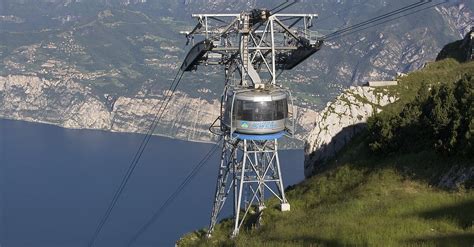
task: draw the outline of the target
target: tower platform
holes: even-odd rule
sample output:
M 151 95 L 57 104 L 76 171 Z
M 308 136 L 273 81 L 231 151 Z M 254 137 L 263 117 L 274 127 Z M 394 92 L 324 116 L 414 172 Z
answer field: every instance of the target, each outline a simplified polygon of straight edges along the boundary
M 255 135 L 236 133 L 234 132 L 232 136 L 235 138 L 242 140 L 261 141 L 273 140 L 282 138 L 287 133 L 284 131 L 282 131 L 277 133 L 271 134 L 259 135 Z

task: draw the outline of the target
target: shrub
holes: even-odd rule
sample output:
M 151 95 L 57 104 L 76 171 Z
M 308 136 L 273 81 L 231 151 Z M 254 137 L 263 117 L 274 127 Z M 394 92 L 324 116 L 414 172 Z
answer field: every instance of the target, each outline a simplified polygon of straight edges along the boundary
M 432 86 L 425 85 L 421 87 L 413 101 L 405 104 L 399 113 L 384 112 L 376 115 L 369 120 L 370 147 L 373 152 L 386 154 L 399 152 L 416 151 L 420 149 L 433 148 L 440 153 L 444 155 L 460 154 L 468 156 L 474 154 L 474 82 L 471 76 L 465 75 L 463 78 L 454 84 L 440 84 Z

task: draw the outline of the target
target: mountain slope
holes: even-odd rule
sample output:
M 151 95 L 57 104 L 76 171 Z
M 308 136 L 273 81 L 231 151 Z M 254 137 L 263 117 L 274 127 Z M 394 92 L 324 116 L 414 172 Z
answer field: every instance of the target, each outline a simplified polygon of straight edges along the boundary
M 292 207 L 292 212 L 279 212 L 277 200 L 269 200 L 263 216 L 263 226 L 255 228 L 252 222 L 248 222 L 246 227 L 235 240 L 227 239 L 232 228 L 232 221 L 228 220 L 220 223 L 212 239 L 206 240 L 203 230 L 188 235 L 178 242 L 178 246 L 326 246 L 360 245 L 365 246 L 460 246 L 471 246 L 474 242 L 474 227 L 472 223 L 474 216 L 474 192 L 471 190 L 452 193 L 431 186 L 423 179 L 411 176 L 413 171 L 405 168 L 424 170 L 439 166 L 463 163 L 462 160 L 440 159 L 431 152 L 401 155 L 384 159 L 374 158 L 363 152 L 364 148 L 355 144 L 363 139 L 359 138 L 338 157 L 338 168 L 323 173 L 310 178 L 304 182 L 288 189 L 287 197 Z
M 463 129 L 466 125 L 473 126 L 474 98 L 474 62 L 462 64 L 450 59 L 429 64 L 423 69 L 400 79 L 400 85 L 387 89 L 399 98 L 397 102 L 384 107 L 383 111 L 369 121 L 369 129 L 362 132 L 345 147 L 332 159 L 314 166 L 324 165 L 324 169 L 314 169 L 315 174 L 300 184 L 287 188 L 287 197 L 292 206 L 292 212 L 279 212 L 277 200 L 270 199 L 263 215 L 263 225 L 256 227 L 255 217 L 250 217 L 244 229 L 238 237 L 232 240 L 227 239 L 232 227 L 232 220 L 221 221 L 212 239 L 205 239 L 204 230 L 191 233 L 178 242 L 179 246 L 327 246 L 353 245 L 372 246 L 470 246 L 474 243 L 474 159 L 471 152 L 462 151 L 472 147 L 474 128 Z M 456 128 L 445 128 L 458 120 L 453 113 L 458 112 L 446 100 L 443 106 L 435 102 L 444 87 L 454 87 L 460 96 L 455 98 L 461 103 L 456 106 L 465 109 Z M 415 117 L 432 124 L 431 119 L 441 120 L 431 127 L 413 125 L 406 121 Z M 373 122 L 387 120 L 392 132 L 382 131 Z M 432 115 L 414 115 L 409 109 L 416 110 L 415 105 L 422 103 L 424 112 Z M 386 138 L 388 132 L 395 142 L 387 146 L 373 144 Z M 406 140 L 403 146 L 393 149 L 397 136 Z M 457 133 L 454 142 L 444 142 L 451 139 L 453 131 Z M 398 116 L 400 120 L 391 120 Z M 431 132 L 431 128 L 438 131 Z

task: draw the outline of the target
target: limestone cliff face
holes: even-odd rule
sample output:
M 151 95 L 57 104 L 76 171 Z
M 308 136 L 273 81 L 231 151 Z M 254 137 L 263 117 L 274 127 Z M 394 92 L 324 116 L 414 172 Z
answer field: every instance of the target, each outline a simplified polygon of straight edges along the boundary
M 211 141 L 216 138 L 208 130 L 209 126 L 217 118 L 220 105 L 217 100 L 210 102 L 197 98 L 192 98 L 182 92 L 176 92 L 174 96 L 169 103 L 157 127 L 155 134 L 186 140 L 199 141 Z M 132 98 L 126 97 L 119 97 L 114 105 L 111 130 L 119 132 L 145 132 L 149 127 L 158 110 L 164 102 L 164 96 L 157 97 L 159 98 L 137 97 Z
M 9 76 L 0 78 L 0 117 L 11 119 L 45 123 L 76 129 L 96 129 L 121 132 L 146 133 L 152 121 L 163 102 L 165 93 L 158 95 L 146 95 L 139 93 L 133 97 L 119 97 L 108 101 L 106 96 L 100 98 L 88 87 L 72 79 L 52 81 L 34 76 Z M 183 92 L 178 91 L 174 95 L 156 129 L 155 134 L 186 140 L 207 142 L 218 139 L 207 130 L 219 114 L 220 106 L 218 100 L 209 101 L 199 98 L 193 98 Z M 303 140 L 305 135 L 312 127 L 312 121 L 317 113 L 309 109 L 299 108 L 298 113 L 296 139 Z
M 365 127 L 367 119 L 375 113 L 380 111 L 381 107 L 396 101 L 396 98 L 387 94 L 384 90 L 367 87 L 351 87 L 345 91 L 332 102 L 328 103 L 325 109 L 318 113 L 313 120 L 314 128 L 309 134 L 306 139 L 305 148 L 305 176 L 311 176 L 318 168 L 322 163 L 331 158 L 349 142 L 354 135 L 361 131 Z
M 32 76 L 10 76 L 6 77 L 0 77 L 0 117 L 12 119 L 55 124 L 70 128 L 108 129 L 111 125 L 111 114 L 104 105 L 94 95 L 91 90 L 71 80 L 59 81 L 51 81 Z

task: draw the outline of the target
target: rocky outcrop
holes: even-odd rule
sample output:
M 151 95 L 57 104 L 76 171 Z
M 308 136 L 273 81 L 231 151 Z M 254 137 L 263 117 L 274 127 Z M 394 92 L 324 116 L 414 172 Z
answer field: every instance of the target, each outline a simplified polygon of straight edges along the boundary
M 76 129 L 97 129 L 118 132 L 146 133 L 159 108 L 163 104 L 165 92 L 159 95 L 147 95 L 140 93 L 133 97 L 120 97 L 114 98 L 107 95 L 100 99 L 89 87 L 77 82 L 72 78 L 64 80 L 49 80 L 40 78 L 36 76 L 9 76 L 0 78 L 0 117 L 11 119 L 45 123 Z M 207 130 L 219 114 L 220 106 L 218 100 L 209 101 L 201 98 L 194 98 L 183 92 L 177 91 L 169 103 L 156 129 L 154 134 L 186 140 L 207 142 L 218 139 Z M 312 127 L 312 121 L 317 113 L 309 109 L 300 108 L 297 121 L 297 132 L 296 139 L 303 140 L 304 136 Z
M 474 60 L 474 27 L 472 27 L 471 31 L 461 40 L 456 41 L 446 45 L 440 52 L 437 57 L 436 61 L 442 60 L 447 58 L 451 58 L 456 60 L 461 63 L 462 63 Z
M 454 166 L 448 172 L 443 175 L 437 184 L 438 187 L 454 190 L 456 190 L 464 186 L 469 189 L 474 188 L 474 167 Z
M 329 159 L 335 156 L 337 152 L 343 148 L 351 139 L 365 127 L 367 119 L 375 113 L 381 111 L 381 107 L 396 101 L 395 97 L 391 96 L 383 89 L 377 89 L 369 87 L 352 87 L 338 96 L 335 101 L 328 103 L 325 109 L 318 113 L 315 119 L 313 119 L 314 125 L 314 129 L 311 131 L 306 139 L 305 150 L 305 176 L 311 176 L 318 168 L 322 164 Z

